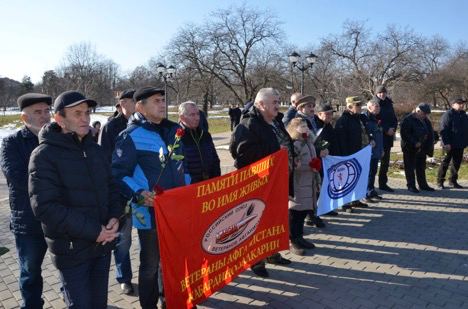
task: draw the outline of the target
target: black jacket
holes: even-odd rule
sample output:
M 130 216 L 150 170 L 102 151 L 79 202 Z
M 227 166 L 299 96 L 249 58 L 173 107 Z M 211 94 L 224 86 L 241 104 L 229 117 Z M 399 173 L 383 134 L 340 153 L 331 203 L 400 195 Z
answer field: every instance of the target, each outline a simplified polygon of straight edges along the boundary
M 365 127 L 366 123 L 365 122 L 366 118 L 365 115 L 359 114 L 353 114 L 346 110 L 345 110 L 342 115 L 337 121 L 335 127 L 335 132 L 337 139 L 337 146 L 336 150 L 338 155 L 343 156 L 347 156 L 355 153 L 360 150 L 366 145 L 367 145 L 369 140 Z
M 425 154 L 429 156 L 433 156 L 434 146 L 434 134 L 433 130 L 432 125 L 428 118 L 421 120 L 416 117 L 413 112 L 402 119 L 400 131 L 401 137 L 401 145 L 402 151 L 411 153 L 415 153 L 421 151 Z M 420 148 L 416 148 L 416 145 L 418 142 L 422 144 Z
M 240 123 L 235 129 L 231 136 L 230 147 L 229 149 L 234 161 L 235 168 L 239 169 L 257 161 L 281 149 L 280 145 L 271 125 L 266 122 L 258 109 L 253 105 L 243 116 Z M 279 113 L 276 122 L 279 128 L 288 138 L 289 155 L 294 154 L 293 143 L 282 122 L 283 114 Z M 290 163 L 289 184 L 289 195 L 294 196 L 293 180 L 294 168 Z
M 124 130 L 126 129 L 128 121 L 123 114 L 120 113 L 115 117 L 108 121 L 103 127 L 100 133 L 98 142 L 103 149 L 107 157 L 109 162 L 111 162 L 112 156 L 115 146 L 117 136 Z
M 33 235 L 43 235 L 41 227 L 40 221 L 35 218 L 31 208 L 28 191 L 28 167 L 30 156 L 33 150 L 39 145 L 37 136 L 32 133 L 28 128 L 24 127 L 22 129 L 11 135 L 3 139 L 1 151 L 1 167 L 6 179 L 9 190 L 9 202 L 11 211 L 10 224 L 10 229 L 14 234 Z
M 330 144 L 328 145 L 329 155 L 337 155 L 338 153 L 337 148 L 338 148 L 336 135 L 335 130 L 331 124 L 331 123 L 326 124 L 316 116 L 315 117 L 315 122 L 317 125 L 317 129 L 322 129 L 322 130 L 318 136 L 316 141 L 314 144 L 317 151 L 317 155 L 320 155 L 319 146 L 322 141 L 326 141 Z
M 446 112 L 443 115 L 440 122 L 440 133 L 442 140 L 443 144 L 447 145 L 451 145 L 452 148 L 457 149 L 468 147 L 468 117 L 465 111 L 458 112 L 453 109 L 451 109 Z
M 31 204 L 34 214 L 42 223 L 42 227 L 53 262 L 59 269 L 77 265 L 89 259 L 111 251 L 113 244 L 103 246 L 95 242 L 101 231 L 101 226 L 106 224 L 110 218 L 120 218 L 123 212 L 124 203 L 119 194 L 118 187 L 112 177 L 109 164 L 102 149 L 92 139 L 91 133 L 80 142 L 75 133 L 63 134 L 58 123 L 52 123 L 41 130 L 39 134 L 39 145 L 32 153 L 29 165 L 29 192 Z
M 190 175 L 192 184 L 198 182 L 219 176 L 221 175 L 220 164 L 220 160 L 218 156 L 211 136 L 209 132 L 205 131 L 199 127 L 195 130 L 185 128 L 185 133 L 182 139 L 184 154 L 184 159 L 186 162 L 186 166 Z
M 376 96 L 373 98 L 377 99 L 380 105 L 380 111 L 379 116 L 381 121 L 381 125 L 383 132 L 383 140 L 384 148 L 392 148 L 394 140 L 394 135 L 390 136 L 386 134 L 389 128 L 394 128 L 396 132 L 398 124 L 398 120 L 395 113 L 393 106 L 393 101 L 388 97 L 385 98 L 385 101 Z

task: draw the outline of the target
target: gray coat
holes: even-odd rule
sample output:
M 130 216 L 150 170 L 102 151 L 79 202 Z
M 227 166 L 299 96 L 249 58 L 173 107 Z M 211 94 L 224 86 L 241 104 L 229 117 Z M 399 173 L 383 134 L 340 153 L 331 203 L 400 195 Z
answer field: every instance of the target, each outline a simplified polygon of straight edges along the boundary
M 294 141 L 294 147 L 298 164 L 295 170 L 294 177 L 294 198 L 290 197 L 289 202 L 289 208 L 296 210 L 310 210 L 316 208 L 317 194 L 316 172 L 312 171 L 309 165 L 310 160 L 316 157 L 316 154 L 312 139 L 310 138 L 306 141 L 302 139 Z

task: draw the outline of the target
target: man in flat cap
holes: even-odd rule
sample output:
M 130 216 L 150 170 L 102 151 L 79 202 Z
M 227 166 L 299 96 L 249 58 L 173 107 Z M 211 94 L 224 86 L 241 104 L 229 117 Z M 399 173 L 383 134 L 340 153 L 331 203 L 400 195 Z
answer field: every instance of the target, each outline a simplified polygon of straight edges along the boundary
M 444 188 L 445 177 L 451 161 L 449 184 L 455 188 L 463 188 L 457 181 L 458 179 L 458 171 L 462 162 L 464 149 L 468 146 L 468 117 L 464 109 L 467 102 L 466 98 L 460 96 L 456 96 L 450 99 L 451 109 L 445 112 L 442 117 L 440 123 L 440 136 L 441 134 L 443 148 L 445 152 L 445 156 L 439 168 L 437 178 L 437 184 L 440 189 Z
M 431 112 L 430 104 L 424 103 L 420 103 L 413 111 L 413 112 L 402 119 L 400 132 L 401 134 L 401 146 L 403 154 L 404 167 L 408 190 L 413 193 L 417 193 L 421 192 L 416 187 L 416 178 L 420 189 L 420 190 L 429 191 L 435 191 L 427 183 L 425 172 L 426 166 L 426 156 L 432 156 L 434 149 L 434 134 L 431 122 L 427 117 Z
M 35 93 L 28 93 L 18 98 L 17 102 L 21 112 L 20 118 L 24 126 L 15 133 L 3 139 L 1 151 L 1 167 L 6 179 L 9 190 L 9 200 L 11 212 L 10 223 L 10 229 L 15 237 L 16 248 L 19 260 L 20 280 L 19 279 L 20 290 L 23 302 L 21 308 L 42 308 L 43 304 L 42 296 L 43 282 L 41 274 L 41 267 L 47 247 L 41 227 L 40 221 L 35 218 L 31 208 L 28 192 L 28 164 L 32 151 L 39 145 L 38 134 L 42 126 L 50 122 L 50 107 L 52 100 L 51 96 Z
M 361 99 L 357 96 L 351 96 L 346 98 L 346 105 L 347 109 L 343 112 L 341 116 L 337 121 L 335 126 L 335 130 L 337 141 L 337 153 L 341 156 L 349 156 L 359 151 L 370 143 L 370 139 L 365 128 L 365 116 L 361 114 Z M 352 207 L 368 207 L 368 205 L 360 201 L 356 201 L 345 205 L 341 208 L 347 212 L 352 212 Z
M 164 90 L 153 87 L 143 87 L 135 91 L 133 98 L 136 103 L 135 112 L 130 118 L 128 126 L 118 137 L 112 157 L 112 167 L 113 175 L 120 185 L 120 190 L 125 199 L 132 201 L 132 218 L 133 226 L 138 229 L 140 244 L 139 293 L 139 300 L 142 308 L 156 308 L 159 297 L 159 288 L 158 279 L 160 259 L 154 211 L 148 207 L 153 207 L 154 201 L 154 188 L 157 186 L 163 189 L 170 189 L 190 183 L 190 177 L 184 173 L 184 162 L 167 157 L 169 145 L 174 145 L 177 130 L 181 127 L 176 123 L 165 119 L 166 111 L 165 94 Z M 183 147 L 176 147 L 173 153 L 183 155 Z
M 376 93 L 374 98 L 380 106 L 380 112 L 379 116 L 383 133 L 383 139 L 384 153 L 381 159 L 378 180 L 379 178 L 379 189 L 388 192 L 393 192 L 394 190 L 388 186 L 388 177 L 387 177 L 390 159 L 390 152 L 393 145 L 398 122 L 393 106 L 393 101 L 387 95 L 387 88 L 383 85 L 381 85 L 376 88 Z
M 112 154 L 114 150 L 117 136 L 127 128 L 128 120 L 135 111 L 135 104 L 133 97 L 135 90 L 131 89 L 127 89 L 120 94 L 118 104 L 120 108 L 120 113 L 105 124 L 101 131 L 98 142 L 105 152 L 110 164 L 112 160 Z M 116 271 L 116 279 L 119 284 L 123 294 L 130 295 L 134 293 L 133 283 L 131 283 L 132 275 L 132 271 L 129 252 L 131 245 L 131 235 L 132 229 L 131 218 L 127 218 L 127 220 L 121 222 L 122 224 L 120 235 L 117 245 L 114 251 L 114 255 Z
M 54 122 L 42 128 L 39 134 L 39 145 L 32 153 L 29 165 L 29 194 L 32 208 L 35 215 L 42 223 L 42 227 L 53 263 L 59 271 L 64 299 L 69 308 L 107 308 L 108 281 L 110 264 L 110 253 L 114 246 L 118 235 L 119 219 L 123 213 L 124 202 L 119 193 L 117 184 L 112 178 L 110 166 L 102 149 L 93 140 L 89 125 L 91 108 L 96 106 L 96 102 L 85 97 L 77 91 L 68 91 L 59 95 L 54 102 Z

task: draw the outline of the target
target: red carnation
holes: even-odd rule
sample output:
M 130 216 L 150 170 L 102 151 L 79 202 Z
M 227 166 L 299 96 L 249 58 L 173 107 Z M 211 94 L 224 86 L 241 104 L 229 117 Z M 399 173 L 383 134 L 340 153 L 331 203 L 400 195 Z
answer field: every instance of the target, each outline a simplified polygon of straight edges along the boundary
M 316 170 L 316 171 L 320 171 L 322 166 L 321 161 L 319 158 L 316 157 L 312 159 L 311 160 L 309 163 L 310 168 Z
M 159 195 L 163 194 L 164 190 L 161 186 L 156 184 L 153 188 L 154 193 L 157 195 Z
M 307 139 L 308 137 L 308 133 L 302 133 L 302 135 L 303 139 Z
M 179 127 L 176 131 L 176 135 L 175 133 L 176 138 L 181 138 L 183 137 L 185 133 L 184 129 L 180 128 Z

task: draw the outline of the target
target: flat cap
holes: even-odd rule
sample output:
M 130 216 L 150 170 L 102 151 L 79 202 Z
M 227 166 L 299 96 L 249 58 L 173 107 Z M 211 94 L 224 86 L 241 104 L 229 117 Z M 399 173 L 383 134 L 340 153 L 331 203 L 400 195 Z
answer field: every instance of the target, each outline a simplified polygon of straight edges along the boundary
M 384 85 L 380 85 L 376 87 L 376 93 L 380 93 L 385 92 L 386 94 L 387 90 L 386 87 Z
M 19 97 L 17 100 L 18 107 L 22 110 L 25 108 L 34 104 L 41 103 L 45 103 L 50 106 L 52 103 L 52 97 L 44 94 L 36 93 L 28 93 Z
M 126 99 L 126 98 L 131 99 L 133 99 L 133 94 L 134 96 L 135 90 L 133 89 L 127 89 L 123 91 L 119 97 L 119 100 Z
M 459 95 L 451 97 L 450 102 L 451 104 L 458 103 L 467 103 L 467 99 L 465 97 L 461 96 L 457 96 Z
M 153 87 L 142 87 L 135 91 L 134 96 L 133 94 L 133 99 L 137 102 L 143 99 L 145 99 L 152 96 L 156 94 L 159 94 L 163 96 L 165 95 L 165 91 L 162 89 L 157 88 Z
M 429 104 L 427 103 L 421 103 L 419 104 L 418 104 L 417 108 L 426 114 L 430 114 L 431 112 L 431 108 Z
M 315 97 L 310 95 L 305 95 L 307 96 L 300 96 L 296 101 L 296 108 L 302 107 L 301 106 L 306 104 L 311 103 L 315 106 L 316 99 Z
M 84 95 L 77 91 L 67 91 L 62 93 L 55 99 L 54 104 L 54 113 L 58 113 L 57 112 L 62 110 L 65 108 L 72 107 L 78 105 L 82 103 L 87 103 L 89 108 L 90 107 L 95 107 L 97 104 L 97 102 L 91 99 L 86 98 Z
M 334 112 L 333 108 L 332 107 L 329 103 L 325 102 L 322 102 L 318 104 L 315 109 L 315 112 L 327 112 L 331 111 Z
M 359 96 L 351 96 L 346 98 L 346 104 L 348 105 L 361 104 L 362 102 Z

